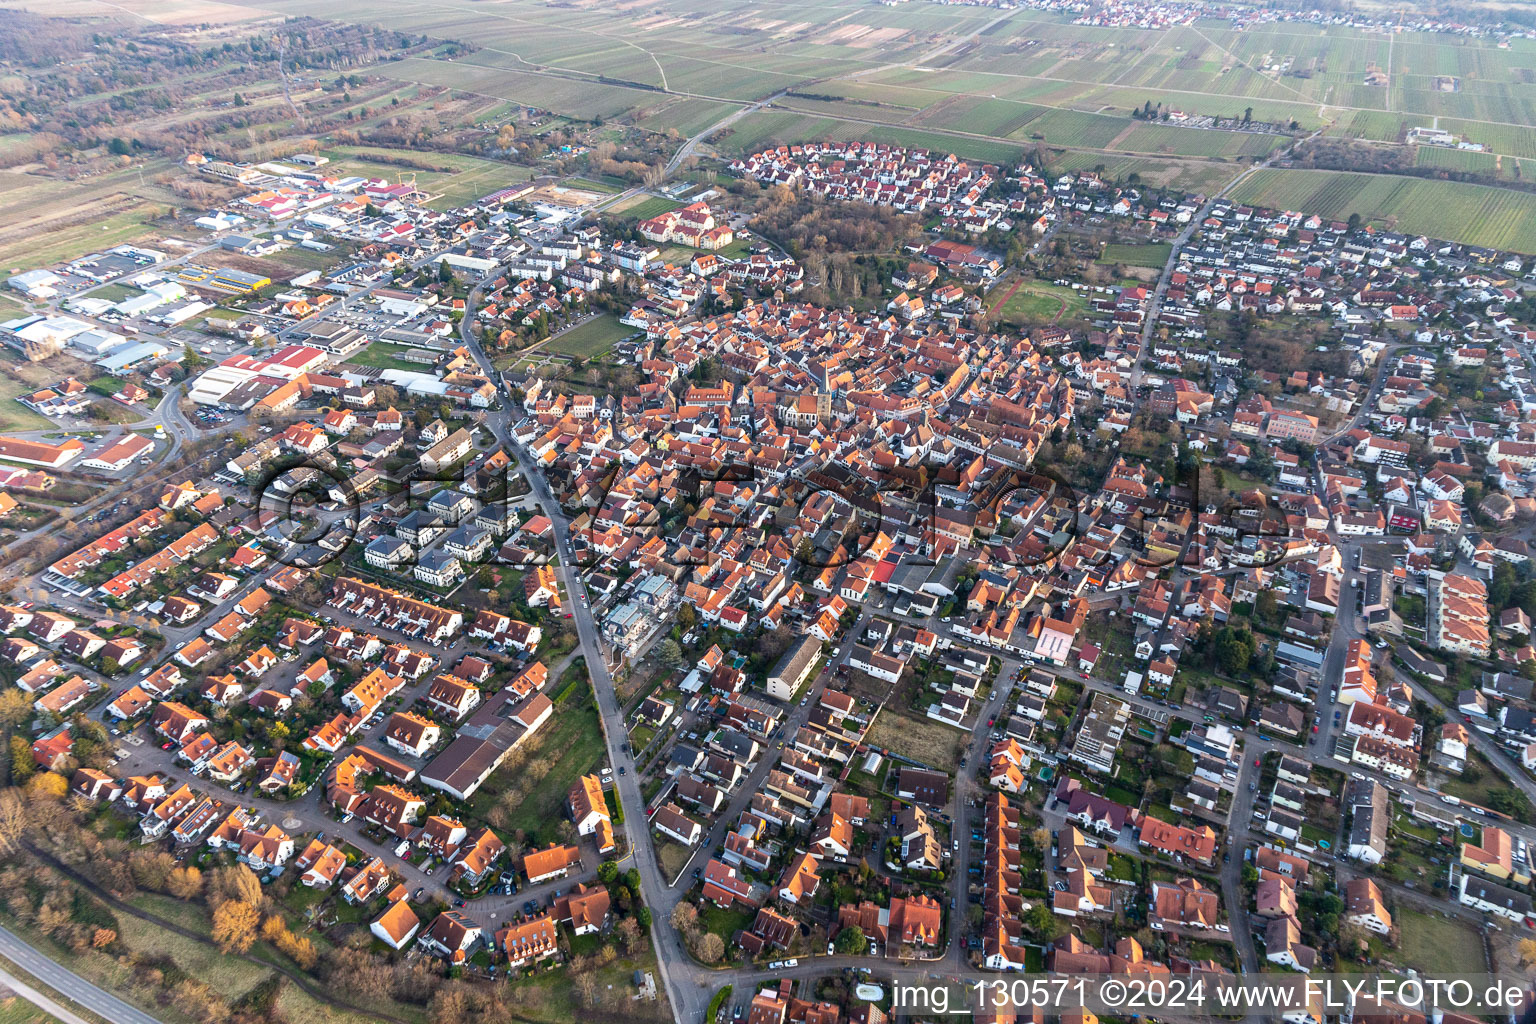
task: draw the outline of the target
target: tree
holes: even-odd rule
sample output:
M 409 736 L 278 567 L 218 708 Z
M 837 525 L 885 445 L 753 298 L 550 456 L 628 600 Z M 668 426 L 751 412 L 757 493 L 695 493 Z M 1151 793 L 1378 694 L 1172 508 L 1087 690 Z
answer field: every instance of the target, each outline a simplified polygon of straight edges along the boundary
M 679 902 L 674 908 L 671 915 L 671 924 L 674 929 L 686 936 L 697 930 L 698 911 L 692 904 L 685 902 Z
M 600 865 L 597 873 L 599 881 L 606 886 L 611 886 L 616 880 L 618 876 L 618 867 L 615 861 L 609 860 L 605 860 Z
M 1528 939 L 1521 939 L 1518 944 L 1518 953 L 1521 963 L 1527 966 L 1536 966 L 1536 939 Z
M 652 923 L 652 913 L 649 907 L 642 906 L 636 911 L 634 916 L 642 928 L 648 931 Z
M 223 952 L 243 952 L 248 950 L 255 941 L 260 920 L 260 913 L 254 904 L 232 899 L 221 903 L 213 915 L 211 937 Z
M 695 954 L 699 959 L 708 964 L 718 963 L 724 957 L 724 943 L 720 936 L 710 932 L 706 932 L 699 937 L 694 949 Z
M 834 944 L 835 951 L 842 955 L 854 955 L 865 951 L 867 941 L 862 929 L 857 926 L 851 926 L 841 930 L 836 937 Z
M 1494 569 L 1492 577 L 1487 589 L 1489 605 L 1496 610 L 1501 610 L 1508 606 L 1518 580 L 1515 568 L 1511 562 L 1500 559 Z
M 239 864 L 220 870 L 208 890 L 207 896 L 210 906 L 218 906 L 227 901 L 248 903 L 254 907 L 259 906 L 262 901 L 262 892 L 259 878 L 245 865 Z
M 34 776 L 27 784 L 27 792 L 29 797 L 35 800 L 46 800 L 57 801 L 62 799 L 68 792 L 68 782 L 60 775 L 53 772 L 42 772 Z
M 7 730 L 12 730 L 31 720 L 34 710 L 32 700 L 23 690 L 13 688 L 0 692 L 0 726 Z
M 669 637 L 656 644 L 655 654 L 658 664 L 669 670 L 676 668 L 682 663 L 682 653 L 679 644 Z
M 1228 675 L 1235 676 L 1246 670 L 1256 648 L 1255 642 L 1251 632 L 1226 625 L 1216 633 L 1213 645 L 1213 655 L 1219 668 Z
M 31 747 L 24 736 L 14 735 L 10 738 L 9 750 L 10 756 L 10 771 L 12 783 L 19 785 L 27 781 L 35 774 L 37 767 L 31 753 Z
M 0 856 L 9 856 L 18 850 L 21 840 L 27 829 L 27 814 L 25 805 L 16 790 L 8 788 L 0 792 Z
M 203 887 L 202 873 L 197 867 L 189 865 L 172 871 L 166 880 L 166 892 L 177 899 L 192 900 L 201 895 Z

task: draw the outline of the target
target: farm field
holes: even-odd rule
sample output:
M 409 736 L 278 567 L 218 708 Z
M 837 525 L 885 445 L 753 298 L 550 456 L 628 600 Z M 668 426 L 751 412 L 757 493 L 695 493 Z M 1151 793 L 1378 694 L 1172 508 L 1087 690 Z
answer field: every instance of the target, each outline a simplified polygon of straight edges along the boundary
M 164 212 L 164 207 L 146 203 L 136 203 L 123 211 L 101 218 L 52 229 L 38 235 L 11 238 L 0 243 L 0 267 L 36 267 L 53 265 L 101 249 L 146 237 L 154 230 L 150 218 Z
M 693 135 L 716 123 L 738 108 L 735 104 L 692 98 L 683 98 L 664 105 L 636 121 L 636 126 L 660 132 L 672 131 L 687 136 Z
M 429 204 L 440 210 L 465 205 L 509 185 L 528 180 L 532 175 L 532 168 L 466 155 L 348 146 L 326 150 L 324 155 L 330 156 L 338 172 L 365 174 L 393 180 L 414 175 L 419 187 L 440 197 Z M 450 171 L 417 170 L 392 161 L 401 160 L 456 169 Z
M 1452 149 L 1432 146 L 1418 146 L 1415 153 L 1415 166 L 1454 171 L 1477 172 L 1488 174 L 1494 173 L 1499 165 L 1499 157 L 1490 153 Z
M 1075 25 L 1062 13 L 942 4 L 797 7 L 767 16 L 752 5 L 719 9 L 698 0 L 665 0 L 616 26 L 611 8 L 587 3 L 550 7 L 537 0 L 509 0 L 492 8 L 429 8 L 339 0 L 328 8 L 329 17 L 474 44 L 475 52 L 450 57 L 446 47 L 377 65 L 373 70 L 398 84 L 350 101 L 370 107 L 360 126 L 380 125 L 402 114 L 431 116 L 429 85 L 459 90 L 483 123 L 517 102 L 546 110 L 545 121 L 579 129 L 586 121 L 611 120 L 675 138 L 697 136 L 748 102 L 773 101 L 735 122 L 715 143 L 714 154 L 732 156 L 772 144 L 818 139 L 873 140 L 924 146 L 1002 164 L 1038 143 L 1069 151 L 1080 166 L 1130 167 L 1150 184 L 1207 192 L 1220 183 L 1225 164 L 1266 156 L 1286 144 L 1286 136 L 1225 132 L 1132 121 L 1128 114 L 1149 104 L 1194 115 L 1243 116 L 1364 140 L 1395 143 L 1414 125 L 1438 124 L 1504 156 L 1536 159 L 1536 42 L 1402 32 L 1394 36 L 1340 25 L 1256 24 L 1240 28 L 1218 19 L 1167 29 Z M 518 177 L 490 160 L 421 182 L 443 192 L 442 205 L 466 200 Z M 243 131 L 283 130 L 274 93 L 262 92 L 255 103 L 255 122 L 219 136 L 234 145 Z M 275 0 L 260 9 L 228 4 L 243 17 L 305 13 L 306 0 Z M 1425 156 L 1419 165 L 1443 171 L 1487 167 L 1477 159 Z M 1121 160 L 1164 157 L 1151 174 Z M 72 0 L 71 9 L 108 10 L 103 0 Z M 1367 71 L 1386 67 L 1388 84 L 1366 85 Z M 0 145 L 20 153 L 24 141 L 11 134 Z M 1499 166 L 1502 176 L 1517 181 L 1517 165 Z
M 633 333 L 634 329 L 621 323 L 613 315 L 601 314 L 553 338 L 544 345 L 542 351 L 588 359 L 596 358 L 606 352 L 617 341 Z
M 1272 208 L 1302 211 L 1341 220 L 1356 212 L 1365 220 L 1385 223 L 1389 218 L 1399 231 L 1528 253 L 1536 252 L 1536 195 L 1465 183 L 1345 172 L 1266 169 L 1249 176 L 1230 196 L 1237 202 Z

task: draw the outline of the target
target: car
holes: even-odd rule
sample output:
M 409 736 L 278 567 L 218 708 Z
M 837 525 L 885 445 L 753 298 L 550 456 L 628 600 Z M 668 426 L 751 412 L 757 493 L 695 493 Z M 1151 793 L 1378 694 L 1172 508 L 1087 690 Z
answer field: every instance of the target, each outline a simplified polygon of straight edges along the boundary
M 618 768 L 618 774 L 623 777 L 626 773 L 626 769 L 623 765 Z
M 412 899 L 414 901 L 420 901 L 424 893 L 424 887 L 418 887 L 413 894 Z
M 834 945 L 832 942 L 828 942 L 826 948 L 826 955 L 830 956 L 834 954 Z
M 1182 711 L 1182 704 L 1174 703 L 1169 705 L 1170 709 L 1176 711 Z
M 957 853 L 959 849 L 959 842 L 957 838 L 952 841 L 952 851 Z
M 1315 724 L 1311 726 L 1311 732 L 1315 734 L 1320 730 L 1318 725 Z
M 782 968 L 784 965 L 783 961 L 773 961 L 768 964 L 768 970 L 776 970 Z
M 952 621 L 952 617 L 946 616 L 941 618 L 941 623 L 949 623 Z
M 524 914 L 533 914 L 538 908 L 538 902 L 531 899 L 524 902 L 522 907 Z
M 1255 757 L 1254 762 L 1254 767 L 1261 767 L 1261 757 Z
M 169 750 L 175 745 L 171 742 L 166 742 L 161 745 L 160 748 L 163 751 Z

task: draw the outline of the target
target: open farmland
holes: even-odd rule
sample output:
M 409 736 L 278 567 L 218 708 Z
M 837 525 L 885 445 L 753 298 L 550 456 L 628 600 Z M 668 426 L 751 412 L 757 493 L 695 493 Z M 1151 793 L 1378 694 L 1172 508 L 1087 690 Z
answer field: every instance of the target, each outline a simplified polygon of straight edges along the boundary
M 887 141 L 957 152 L 969 158 L 1006 163 L 1038 143 L 1062 152 L 1064 166 L 1128 168 L 1150 184 L 1208 192 L 1226 181 L 1231 165 L 1267 157 L 1288 145 L 1285 134 L 1240 133 L 1131 120 L 1130 113 L 1147 107 L 1199 117 L 1240 117 L 1391 145 L 1400 144 L 1410 127 L 1437 125 L 1506 158 L 1500 165 L 1472 156 L 1406 155 L 1420 167 L 1522 181 L 1515 158 L 1536 159 L 1536 40 L 1375 31 L 1338 25 L 1204 21 L 1169 28 L 1072 24 L 1070 15 L 1033 10 L 938 4 L 718 8 L 701 0 L 662 0 L 642 11 L 580 0 L 555 7 L 536 0 L 512 0 L 489 7 L 424 7 L 339 0 L 326 9 L 331 18 L 471 44 L 472 54 L 431 47 L 371 67 L 377 77 L 349 100 L 360 127 L 388 126 L 403 116 L 433 118 L 445 87 L 480 117 L 517 103 L 556 115 L 545 123 L 580 132 L 598 121 L 674 138 L 697 138 L 748 104 L 761 104 L 695 151 L 700 156 L 735 156 L 767 145 L 819 139 Z M 248 122 L 220 129 L 215 137 L 236 148 L 250 132 L 290 132 L 276 89 L 247 94 Z M 463 167 L 446 180 L 423 175 L 417 180 L 443 193 L 442 205 L 470 199 L 516 178 L 487 167 Z M 274 0 L 261 6 L 221 5 L 234 18 L 307 13 L 309 0 Z M 72 12 L 121 10 L 101 0 L 72 0 Z M 208 81 L 209 101 L 225 101 L 229 92 Z M 2 146 L 23 153 L 23 139 L 12 133 Z M 1127 159 L 1157 159 L 1159 164 L 1124 164 Z
M 336 172 L 363 174 L 394 180 L 413 175 L 420 189 L 440 197 L 430 205 L 443 209 L 471 204 L 481 197 L 512 184 L 530 179 L 531 170 L 527 167 L 459 154 L 420 153 L 403 150 L 390 150 L 373 147 L 344 146 L 325 151 L 331 158 Z M 411 164 L 424 164 L 446 170 L 419 170 Z
M 1536 252 L 1536 195 L 1456 182 L 1341 172 L 1265 169 L 1247 178 L 1231 195 L 1236 201 L 1266 207 L 1310 212 L 1342 220 L 1354 212 L 1367 221 L 1393 222 L 1397 230 L 1529 253 Z

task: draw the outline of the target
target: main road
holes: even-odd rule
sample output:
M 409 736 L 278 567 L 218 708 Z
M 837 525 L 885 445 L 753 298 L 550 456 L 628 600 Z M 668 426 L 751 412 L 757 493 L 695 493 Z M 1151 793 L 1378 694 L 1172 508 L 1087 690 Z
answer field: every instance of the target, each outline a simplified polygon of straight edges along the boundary
M 0 926 L 0 954 L 61 994 L 113 1024 L 161 1024 L 158 1020 L 75 974 L 35 949 L 9 930 Z M 86 1024 L 82 1018 L 46 995 L 10 977 L 7 972 L 2 979 L 31 1002 L 69 1024 Z

